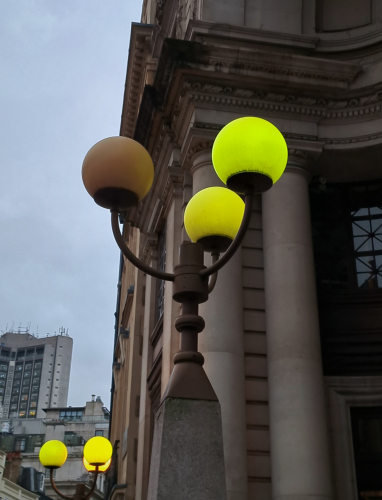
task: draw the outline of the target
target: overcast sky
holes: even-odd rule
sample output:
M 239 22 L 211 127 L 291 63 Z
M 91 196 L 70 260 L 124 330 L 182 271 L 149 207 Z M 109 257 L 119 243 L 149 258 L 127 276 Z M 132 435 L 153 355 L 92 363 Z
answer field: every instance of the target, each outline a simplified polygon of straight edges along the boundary
M 68 405 L 83 405 L 92 393 L 100 396 L 109 408 L 112 354 L 119 259 L 119 251 L 111 234 L 109 213 L 96 205 L 84 189 L 81 178 L 82 161 L 89 148 L 100 139 L 119 134 L 131 22 L 140 22 L 141 0 L 1 0 L 0 11 L 0 190 L 0 330 L 30 326 L 30 331 L 42 335 L 58 333 L 61 326 L 67 329 L 74 342 Z

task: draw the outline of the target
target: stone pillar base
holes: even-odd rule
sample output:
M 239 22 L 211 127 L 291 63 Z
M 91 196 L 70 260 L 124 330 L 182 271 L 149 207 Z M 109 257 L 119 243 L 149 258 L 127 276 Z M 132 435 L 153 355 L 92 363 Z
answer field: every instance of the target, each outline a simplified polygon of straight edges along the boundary
M 148 496 L 148 500 L 226 500 L 226 488 L 221 417 L 220 405 L 218 401 L 214 401 L 174 398 L 166 398 L 162 403 L 157 413 L 155 423 Z

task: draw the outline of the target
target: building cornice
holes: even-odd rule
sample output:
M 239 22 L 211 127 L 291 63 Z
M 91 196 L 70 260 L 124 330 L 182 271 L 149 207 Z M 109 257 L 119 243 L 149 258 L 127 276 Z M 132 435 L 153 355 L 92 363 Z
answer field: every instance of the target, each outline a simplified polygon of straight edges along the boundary
M 298 48 L 311 51 L 314 50 L 319 41 L 319 37 L 314 37 L 303 35 L 299 35 L 262 30 L 225 24 L 214 24 L 198 20 L 190 20 L 187 29 L 185 37 L 186 40 L 201 42 L 207 39 L 215 39 L 229 38 L 229 42 L 235 41 L 239 41 L 243 43 L 258 43 L 272 45 L 279 47 L 290 47 L 294 49 Z
M 145 73 L 145 66 L 148 52 L 147 47 L 156 29 L 154 25 L 148 25 L 133 23 L 131 30 L 129 54 L 128 59 L 126 79 L 121 120 L 120 136 L 133 137 L 140 104 L 140 96 L 143 89 Z

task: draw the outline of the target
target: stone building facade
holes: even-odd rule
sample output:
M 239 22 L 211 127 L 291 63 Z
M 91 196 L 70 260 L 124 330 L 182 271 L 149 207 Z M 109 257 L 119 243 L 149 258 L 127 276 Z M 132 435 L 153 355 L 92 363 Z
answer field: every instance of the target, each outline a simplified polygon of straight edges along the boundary
M 192 195 L 207 186 L 220 185 L 211 162 L 211 147 L 219 130 L 228 122 L 241 116 L 257 116 L 275 123 L 287 140 L 289 156 L 286 172 L 272 189 L 256 200 L 250 227 L 240 251 L 219 274 L 216 287 L 201 311 L 207 326 L 198 338 L 207 373 L 221 402 L 228 500 L 303 498 L 354 500 L 381 492 L 382 440 L 382 70 L 382 3 L 377 0 L 144 0 L 141 21 L 132 26 L 120 135 L 134 138 L 149 150 L 155 165 L 154 187 L 137 209 L 123 214 L 125 238 L 133 251 L 148 264 L 172 272 L 178 258 L 179 244 L 187 238 L 183 226 L 183 212 Z M 180 305 L 172 301 L 172 284 L 159 282 L 121 260 L 113 373 L 111 441 L 117 442 L 115 482 L 121 486 L 111 494 L 129 499 L 146 500 L 154 416 L 173 367 L 172 358 L 179 348 L 179 337 L 173 322 L 180 313 Z

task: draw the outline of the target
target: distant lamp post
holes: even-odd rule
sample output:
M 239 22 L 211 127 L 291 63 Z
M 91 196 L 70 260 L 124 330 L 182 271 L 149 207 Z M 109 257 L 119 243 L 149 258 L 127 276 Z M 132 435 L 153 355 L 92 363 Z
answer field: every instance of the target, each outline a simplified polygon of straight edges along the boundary
M 90 472 L 94 472 L 93 482 L 88 493 L 85 492 L 85 483 L 77 483 L 74 496 L 68 496 L 61 493 L 54 482 L 53 473 L 54 469 L 60 468 L 66 461 L 68 453 L 65 444 L 57 440 L 51 440 L 47 442 L 41 447 L 39 455 L 40 462 L 45 468 L 50 469 L 50 478 L 51 484 L 55 492 L 62 498 L 70 500 L 85 500 L 89 499 L 95 490 L 98 474 L 106 471 L 111 462 L 112 446 L 110 442 L 105 437 L 96 436 L 87 441 L 84 447 L 84 453 L 83 462 L 86 469 Z
M 250 222 L 254 195 L 268 190 L 282 174 L 287 162 L 287 147 L 283 136 L 274 125 L 260 118 L 246 117 L 232 121 L 221 130 L 213 144 L 212 159 L 217 174 L 229 189 L 217 187 L 202 190 L 191 199 L 185 211 L 185 228 L 192 242 L 183 242 L 180 247 L 179 263 L 170 274 L 152 268 L 140 261 L 128 248 L 120 231 L 118 213 L 135 205 L 148 193 L 154 178 L 154 166 L 148 153 L 139 143 L 124 137 L 114 137 L 102 140 L 90 149 L 83 162 L 82 174 L 85 187 L 96 203 L 111 210 L 111 222 L 115 239 L 125 257 L 141 271 L 159 279 L 173 282 L 173 300 L 182 304 L 182 315 L 175 320 L 175 327 L 180 333 L 180 350 L 174 357 L 174 368 L 156 417 L 150 475 L 148 500 L 185 500 L 196 498 L 200 500 L 225 500 L 226 493 L 220 407 L 217 397 L 203 369 L 204 357 L 198 351 L 198 335 L 204 328 L 204 319 L 198 315 L 198 305 L 206 301 L 215 284 L 218 272 L 229 260 L 240 246 Z M 204 262 L 204 251 L 212 253 L 212 265 L 206 268 Z

